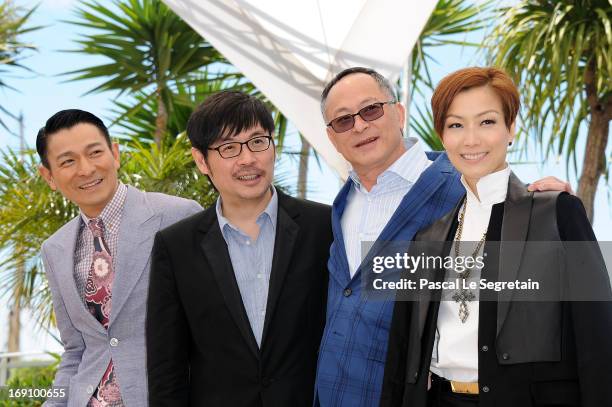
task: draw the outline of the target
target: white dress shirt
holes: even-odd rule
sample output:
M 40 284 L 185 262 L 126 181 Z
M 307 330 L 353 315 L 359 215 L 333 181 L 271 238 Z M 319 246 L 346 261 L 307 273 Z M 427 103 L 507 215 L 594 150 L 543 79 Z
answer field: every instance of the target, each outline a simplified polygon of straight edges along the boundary
M 405 145 L 408 150 L 386 170 L 378 176 L 376 183 L 369 192 L 360 182 L 358 176 L 354 171 L 350 171 L 349 175 L 353 181 L 353 185 L 347 196 L 347 203 L 341 219 L 341 224 L 351 279 L 353 277 L 367 252 L 362 253 L 362 242 L 374 242 L 378 237 L 398 207 L 401 201 L 431 162 L 427 157 L 422 147 L 422 142 L 415 138 L 406 138 Z
M 463 324 L 459 317 L 459 303 L 451 300 L 440 302 L 435 340 L 430 369 L 434 373 L 449 380 L 468 382 L 478 382 L 478 332 L 479 310 L 478 293 L 474 292 L 476 299 L 468 303 L 469 316 Z M 460 241 L 471 242 L 479 242 L 487 229 L 493 205 L 505 201 L 507 192 L 510 169 L 507 165 L 503 170 L 489 174 L 478 181 L 476 186 L 479 199 L 470 189 L 462 176 L 461 181 L 466 190 L 466 208 L 462 233 Z M 469 281 L 480 280 L 480 270 L 474 266 L 470 273 Z M 466 249 L 471 253 L 461 252 L 461 256 L 470 256 L 475 247 L 468 243 Z M 454 245 L 449 255 L 454 256 Z M 456 273 L 452 269 L 446 273 Z M 480 247 L 480 255 L 484 247 Z

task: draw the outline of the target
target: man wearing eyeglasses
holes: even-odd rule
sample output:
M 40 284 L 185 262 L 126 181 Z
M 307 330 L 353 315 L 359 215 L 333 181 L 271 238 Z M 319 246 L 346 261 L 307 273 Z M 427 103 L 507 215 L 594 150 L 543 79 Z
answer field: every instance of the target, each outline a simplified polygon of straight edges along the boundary
M 187 132 L 192 144 L 192 155 L 200 171 L 209 177 L 220 195 L 216 205 L 158 233 L 154 245 L 147 322 L 149 406 L 312 406 L 317 354 L 324 323 L 327 277 L 326 264 L 331 243 L 330 210 L 328 206 L 289 197 L 272 185 L 275 156 L 273 119 L 261 101 L 246 94 L 225 91 L 211 96 L 194 111 L 187 124 Z
M 349 179 L 338 194 L 332 207 L 332 223 L 335 239 L 330 250 L 329 269 L 330 274 L 326 324 L 319 354 L 316 384 L 316 404 L 325 407 L 337 406 L 358 407 L 378 406 L 381 399 L 383 375 L 386 360 L 388 335 L 393 311 L 393 298 L 371 300 L 362 289 L 362 281 L 371 271 L 371 260 L 380 246 L 374 245 L 368 253 L 361 252 L 363 242 L 406 242 L 406 247 L 418 230 L 430 224 L 452 209 L 465 192 L 459 180 L 459 176 L 443 153 L 425 153 L 421 142 L 414 138 L 404 139 L 402 134 L 405 118 L 405 108 L 396 101 L 394 89 L 384 77 L 372 69 L 356 67 L 344 70 L 329 82 L 322 93 L 321 108 L 327 127 L 328 136 L 335 147 L 352 166 Z M 569 184 L 549 177 L 532 184 L 533 189 L 569 189 Z M 417 380 L 415 376 L 406 380 Z

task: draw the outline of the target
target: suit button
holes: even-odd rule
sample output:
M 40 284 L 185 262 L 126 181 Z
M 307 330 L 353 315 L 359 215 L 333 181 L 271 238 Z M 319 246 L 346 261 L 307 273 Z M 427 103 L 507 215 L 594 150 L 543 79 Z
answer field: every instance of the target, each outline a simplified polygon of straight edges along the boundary
M 508 360 L 510 358 L 508 353 L 504 353 L 503 352 L 502 357 L 504 360 Z
M 486 393 L 490 391 L 490 388 L 487 386 L 483 386 L 482 389 L 483 392 Z
M 110 342 L 110 346 L 114 347 L 118 346 L 119 340 L 116 338 L 111 338 Z
M 488 346 L 484 345 L 484 347 L 483 345 L 481 349 L 483 352 L 487 352 L 488 350 Z
M 345 297 L 349 297 L 352 293 L 352 289 L 350 288 L 348 288 L 344 290 L 343 294 Z
M 271 379 L 266 378 L 262 378 L 262 383 L 263 387 L 268 387 L 271 383 Z

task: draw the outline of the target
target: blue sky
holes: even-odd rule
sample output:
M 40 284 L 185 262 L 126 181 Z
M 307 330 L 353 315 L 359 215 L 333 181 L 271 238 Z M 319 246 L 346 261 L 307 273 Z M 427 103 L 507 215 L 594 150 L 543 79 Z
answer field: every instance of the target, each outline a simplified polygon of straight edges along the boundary
M 76 107 L 91 111 L 106 119 L 111 117 L 109 110 L 116 94 L 108 92 L 100 94 L 84 95 L 86 91 L 94 87 L 96 82 L 88 81 L 61 83 L 66 79 L 57 75 L 70 70 L 103 62 L 104 58 L 59 52 L 61 50 L 74 49 L 73 42 L 83 30 L 61 21 L 73 18 L 73 10 L 78 1 L 72 0 L 45 0 L 41 1 L 17 0 L 17 4 L 30 8 L 37 4 L 41 4 L 32 19 L 33 24 L 46 26 L 26 38 L 38 47 L 39 51 L 23 62 L 36 73 L 19 72 L 15 71 L 7 81 L 21 92 L 6 90 L 0 91 L 0 103 L 16 114 L 22 111 L 25 118 L 25 133 L 27 143 L 33 147 L 36 133 L 50 115 L 61 109 Z M 320 170 L 314 159 L 311 159 L 308 198 L 330 204 L 340 186 L 340 180 L 323 162 Z M 483 63 L 480 57 L 474 54 L 473 50 L 456 47 L 447 47 L 436 50 L 434 54 L 438 62 L 433 68 L 434 78 L 438 79 L 457 68 Z M 575 187 L 575 178 L 565 173 L 564 160 L 541 162 L 535 153 L 530 158 L 533 162 L 529 164 L 517 164 L 512 167 L 519 177 L 527 183 L 547 175 L 554 175 L 560 178 L 569 178 Z M 602 179 L 596 199 L 594 228 L 599 240 L 612 240 L 612 214 L 607 196 L 609 189 Z M 60 349 L 56 343 L 44 335 L 37 335 L 35 326 L 28 319 L 22 341 L 23 350 L 44 349 Z M 297 181 L 297 160 L 285 159 L 278 169 L 287 174 L 289 182 Z M 18 147 L 19 143 L 15 137 L 0 128 L 0 148 Z M 5 335 L 6 307 L 0 304 L 0 350 L 5 347 L 6 340 Z M 300 148 L 295 137 L 287 143 L 296 151 Z M 16 130 L 18 125 L 9 118 L 3 118 Z M 481 41 L 483 34 L 479 34 L 469 40 Z M 424 99 L 416 99 L 420 103 L 424 103 Z

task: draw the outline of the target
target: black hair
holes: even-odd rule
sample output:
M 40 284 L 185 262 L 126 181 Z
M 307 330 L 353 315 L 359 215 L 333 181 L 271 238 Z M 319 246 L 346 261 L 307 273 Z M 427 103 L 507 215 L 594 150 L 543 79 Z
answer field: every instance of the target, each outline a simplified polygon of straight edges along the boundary
M 352 67 L 344 70 L 339 73 L 332 79 L 328 82 L 322 92 L 320 105 L 322 113 L 324 116 L 326 100 L 331 89 L 342 79 L 347 76 L 358 73 L 366 74 L 375 79 L 381 89 L 394 101 L 397 99 L 397 91 L 391 83 L 382 75 L 373 69 L 362 67 Z
M 113 147 L 108 130 L 101 119 L 89 112 L 77 109 L 68 109 L 57 112 L 46 121 L 45 126 L 41 128 L 38 132 L 36 140 L 36 148 L 42 164 L 47 168 L 50 168 L 47 153 L 48 138 L 55 133 L 65 129 L 69 129 L 79 124 L 84 123 L 93 125 L 98 128 L 103 135 L 109 147 Z
M 270 135 L 274 130 L 274 121 L 269 111 L 261 100 L 251 95 L 236 91 L 222 91 L 210 96 L 194 110 L 188 121 L 186 130 L 193 147 L 199 150 L 207 158 L 208 147 L 220 138 L 234 135 L 259 125 Z

